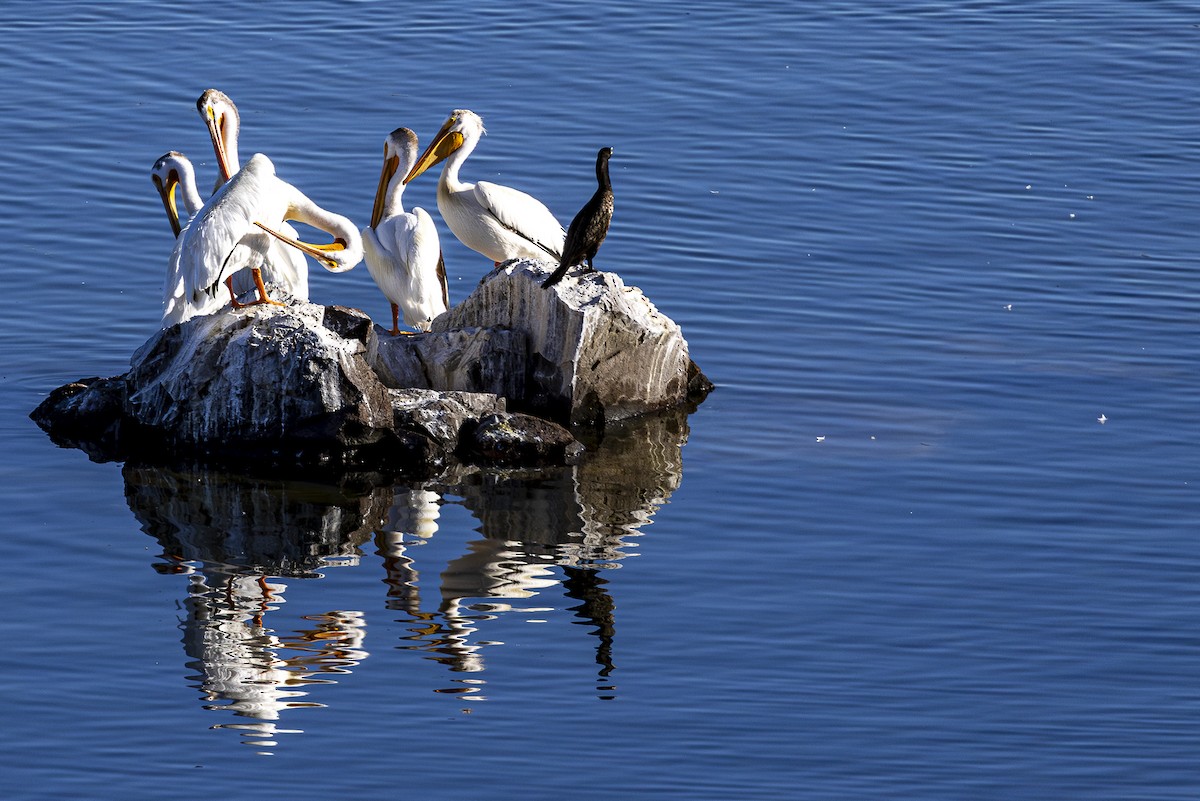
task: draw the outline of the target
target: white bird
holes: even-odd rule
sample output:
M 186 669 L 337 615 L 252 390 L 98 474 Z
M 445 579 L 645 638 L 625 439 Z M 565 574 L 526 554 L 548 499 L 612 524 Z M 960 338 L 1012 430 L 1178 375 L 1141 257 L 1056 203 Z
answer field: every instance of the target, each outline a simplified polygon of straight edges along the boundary
M 196 214 L 204 204 L 197 190 L 193 165 L 185 155 L 177 151 L 171 151 L 158 158 L 151 171 L 151 178 L 161 198 L 174 234 L 178 238 L 182 228 L 179 206 L 180 200 L 188 218 Z
M 515 258 L 529 258 L 558 263 L 561 258 L 565 236 L 563 227 L 546 206 L 532 196 L 506 186 L 483 181 L 473 184 L 459 179 L 459 170 L 485 131 L 480 117 L 471 110 L 455 109 L 405 179 L 407 183 L 441 160 L 447 161 L 438 182 L 437 205 L 446 224 L 463 244 L 493 260 L 497 264 Z
M 213 194 L 240 169 L 240 161 L 238 153 L 238 144 L 240 129 L 240 116 L 235 104 L 226 94 L 218 90 L 209 88 L 196 101 L 197 110 L 207 126 L 217 161 L 218 175 L 213 190 Z
M 208 130 L 218 165 L 218 172 L 214 193 L 240 170 L 239 146 L 240 116 L 235 104 L 225 93 L 211 88 L 204 91 L 195 104 Z M 260 267 L 265 281 L 279 285 L 286 293 L 299 300 L 309 300 L 309 278 L 307 261 L 300 251 L 277 240 L 272 240 L 267 260 Z M 256 287 L 247 272 L 234 278 L 234 291 L 239 295 Z M 293 227 L 284 223 L 279 230 L 286 237 L 295 239 L 299 236 Z
M 188 219 L 195 215 L 205 204 L 197 189 L 194 167 L 185 155 L 177 151 L 169 151 L 156 162 L 151 173 L 152 180 L 160 195 L 167 213 L 168 219 L 175 236 L 179 236 L 185 221 L 181 219 L 179 206 L 181 202 Z M 271 240 L 272 258 L 281 256 L 290 261 L 298 259 L 303 262 L 304 256 L 296 248 L 277 240 Z M 257 289 L 249 270 L 242 270 L 235 275 L 233 283 L 234 293 L 238 296 Z M 285 223 L 281 228 L 281 232 L 295 238 L 295 229 Z M 307 268 L 303 271 L 305 296 L 307 300 Z M 261 267 L 265 273 L 270 270 L 270 264 L 264 263 Z M 168 287 L 173 282 L 168 278 Z
M 164 328 L 202 314 L 209 314 L 225 305 L 220 296 L 220 283 L 230 284 L 235 272 L 249 267 L 255 277 L 260 299 L 251 304 L 240 304 L 233 298 L 234 308 L 261 303 L 279 303 L 268 298 L 260 274 L 262 264 L 269 260 L 270 234 L 310 255 L 332 272 L 345 272 L 362 259 L 362 240 L 351 220 L 320 208 L 294 186 L 276 177 L 272 162 L 264 154 L 257 154 L 203 206 L 179 235 L 169 265 L 170 278 L 162 324 Z M 334 243 L 312 244 L 279 234 L 276 229 L 288 219 L 310 224 L 335 236 Z
M 398 128 L 385 139 L 384 162 L 375 198 L 370 226 L 362 228 L 364 259 L 371 275 L 391 305 L 393 335 L 399 334 L 398 317 L 402 308 L 405 326 L 428 332 L 433 319 L 448 309 L 448 287 L 438 234 L 433 219 L 419 206 L 406 213 L 403 205 L 404 177 L 416 161 L 418 145 L 416 134 L 408 128 Z

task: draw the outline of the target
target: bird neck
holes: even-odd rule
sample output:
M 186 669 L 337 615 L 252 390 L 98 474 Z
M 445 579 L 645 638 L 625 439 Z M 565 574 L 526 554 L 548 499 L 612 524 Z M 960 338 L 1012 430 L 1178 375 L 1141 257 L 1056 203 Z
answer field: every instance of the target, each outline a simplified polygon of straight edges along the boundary
M 605 190 L 611 190 L 611 183 L 609 175 L 607 158 L 597 161 L 596 170 L 596 175 L 598 183 L 600 189 Z
M 239 123 L 236 119 L 236 115 L 226 114 L 223 119 L 220 132 L 221 140 L 221 151 L 218 155 L 218 160 L 224 162 L 231 178 L 240 171 L 241 167 L 239 153 Z M 214 194 L 225 181 L 219 170 L 213 190 Z
M 386 192 L 380 220 L 400 215 L 405 213 L 403 198 L 405 187 L 403 180 L 407 173 L 407 169 L 397 169 L 390 179 Z
M 298 221 L 329 233 L 343 248 L 326 251 L 325 255 L 340 266 L 336 269 L 323 264 L 330 272 L 342 272 L 350 269 L 361 261 L 363 253 L 362 239 L 358 229 L 348 218 L 326 210 L 319 206 L 298 190 L 292 187 L 293 192 L 284 219 Z
M 190 217 L 195 215 L 203 206 L 204 202 L 199 193 L 196 181 L 194 169 L 190 161 L 182 160 L 178 163 L 179 177 L 179 190 L 181 194 L 180 200 L 184 209 Z
M 457 192 L 467 188 L 468 184 L 460 179 L 459 172 L 462 165 L 473 151 L 478 143 L 478 136 L 464 136 L 463 144 L 446 158 L 439 182 L 449 190 Z

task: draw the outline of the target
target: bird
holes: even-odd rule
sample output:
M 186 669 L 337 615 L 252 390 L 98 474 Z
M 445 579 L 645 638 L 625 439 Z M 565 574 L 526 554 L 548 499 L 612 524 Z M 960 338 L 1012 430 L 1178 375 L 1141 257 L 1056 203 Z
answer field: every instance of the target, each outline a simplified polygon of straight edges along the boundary
M 240 126 L 240 114 L 232 99 L 222 91 L 211 88 L 205 90 L 196 101 L 196 107 L 208 130 L 218 167 L 218 174 L 214 188 L 214 193 L 240 170 L 239 144 Z M 268 257 L 260 267 L 265 281 L 279 285 L 287 294 L 299 300 L 309 300 L 309 281 L 307 260 L 300 250 L 273 239 Z M 248 274 L 244 273 L 234 279 L 234 290 L 239 295 L 256 287 L 248 279 Z M 289 238 L 296 239 L 298 234 L 290 225 L 284 224 L 279 231 Z
M 152 167 L 151 178 L 162 200 L 174 235 L 178 237 L 182 228 L 179 206 L 180 200 L 188 218 L 198 212 L 203 205 L 203 201 L 198 192 L 193 164 L 182 152 L 170 151 L 158 159 Z
M 268 260 L 273 236 L 315 258 L 330 272 L 344 272 L 355 266 L 362 258 L 362 241 L 358 230 L 350 220 L 321 208 L 291 184 L 279 179 L 269 158 L 259 152 L 225 184 L 183 228 L 169 261 L 169 281 L 162 324 L 164 328 L 198 315 L 211 313 L 225 305 L 219 297 L 221 282 L 229 286 L 234 273 L 248 267 L 254 275 L 260 299 L 250 304 L 240 304 L 229 287 L 234 308 L 261 303 L 281 304 L 269 298 L 259 272 Z M 306 243 L 277 231 L 284 219 L 302 222 L 333 234 L 334 242 L 327 244 Z
M 398 317 L 402 308 L 405 326 L 428 332 L 433 319 L 448 309 L 447 279 L 436 226 L 431 216 L 419 206 L 407 213 L 403 207 L 404 177 L 416 161 L 418 146 L 416 134 L 411 129 L 400 127 L 385 138 L 383 166 L 375 198 L 370 225 L 362 229 L 364 259 L 371 275 L 391 305 L 393 335 L 399 334 Z
M 569 268 L 583 262 L 588 272 L 595 270 L 593 260 L 608 231 L 613 216 L 614 200 L 608 167 L 613 151 L 612 147 L 603 147 L 598 151 L 595 168 L 598 187 L 595 193 L 574 217 L 568 228 L 562 258 L 557 268 L 542 285 L 545 289 L 558 282 L 566 273 Z
M 497 266 L 512 258 L 527 258 L 558 262 L 561 258 L 565 232 L 559 222 L 544 204 L 528 194 L 506 186 L 489 182 L 468 183 L 460 179 L 459 170 L 485 132 L 482 119 L 469 109 L 455 109 L 450 115 L 417 162 L 403 180 L 406 184 L 440 161 L 446 161 L 438 183 L 437 204 L 442 217 L 452 232 L 463 244 L 493 260 Z
M 213 189 L 214 193 L 236 173 L 240 167 L 238 152 L 238 141 L 240 130 L 240 115 L 235 104 L 224 92 L 211 88 L 204 91 L 196 102 L 197 110 L 207 126 L 217 161 L 218 175 Z

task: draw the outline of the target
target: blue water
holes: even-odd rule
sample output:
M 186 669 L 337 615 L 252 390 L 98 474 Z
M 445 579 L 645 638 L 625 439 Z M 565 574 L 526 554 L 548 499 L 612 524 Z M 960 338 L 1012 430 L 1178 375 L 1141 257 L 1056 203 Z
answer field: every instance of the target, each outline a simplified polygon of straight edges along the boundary
M 6 519 L 0 601 L 0 769 L 7 799 L 220 797 L 490 799 L 1193 799 L 1200 795 L 1200 140 L 1200 9 L 1175 2 L 767 2 L 731 4 L 615 1 L 593 6 L 561 2 L 406 5 L 373 2 L 288 4 L 14 3 L 0 7 L 4 268 L 0 498 Z M 157 325 L 161 282 L 172 239 L 147 173 L 161 152 L 184 150 L 207 186 L 216 171 L 193 101 L 209 85 L 225 90 L 241 108 L 243 158 L 258 150 L 321 206 L 367 221 L 386 132 L 405 124 L 427 141 L 453 107 L 475 109 L 489 129 L 463 176 L 512 184 L 541 198 L 565 222 L 592 192 L 595 150 L 612 145 L 617 215 L 596 264 L 619 272 L 682 326 L 694 358 L 719 388 L 687 421 L 654 421 L 612 438 L 587 469 L 523 476 L 466 476 L 455 486 L 347 490 L 90 462 L 81 451 L 57 449 L 25 416 L 49 390 L 76 377 L 117 374 Z M 362 268 L 312 276 L 313 300 L 388 312 Z M 442 230 L 453 301 L 462 300 L 489 266 Z M 413 182 L 406 200 L 434 209 L 433 177 Z

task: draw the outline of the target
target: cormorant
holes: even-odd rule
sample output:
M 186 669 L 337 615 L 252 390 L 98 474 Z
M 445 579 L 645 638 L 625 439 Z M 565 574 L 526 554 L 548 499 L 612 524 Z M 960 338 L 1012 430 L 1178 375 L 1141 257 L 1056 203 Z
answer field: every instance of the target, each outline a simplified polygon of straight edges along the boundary
M 562 258 L 558 267 L 543 284 L 543 289 L 552 286 L 564 276 L 569 268 L 583 262 L 587 271 L 595 271 L 593 260 L 609 229 L 614 209 L 614 200 L 608 169 L 608 163 L 613 151 L 610 146 L 599 149 L 596 162 L 596 173 L 598 188 L 592 197 L 575 216 L 567 231 Z

